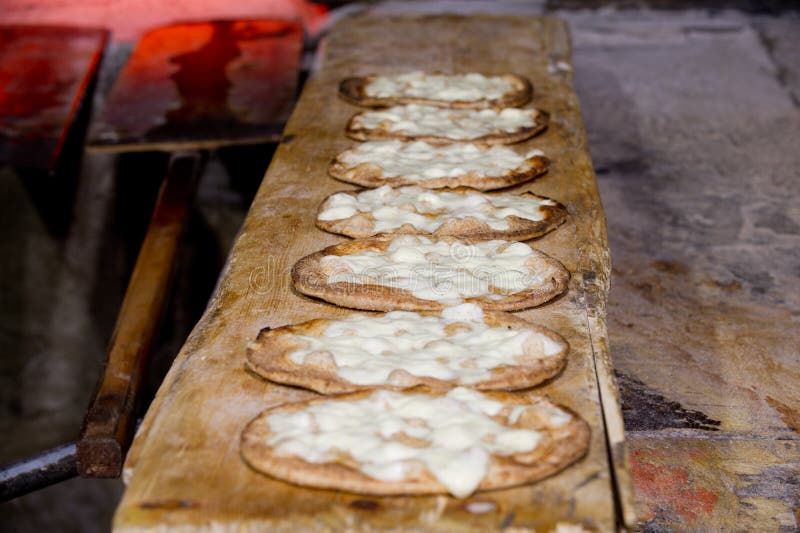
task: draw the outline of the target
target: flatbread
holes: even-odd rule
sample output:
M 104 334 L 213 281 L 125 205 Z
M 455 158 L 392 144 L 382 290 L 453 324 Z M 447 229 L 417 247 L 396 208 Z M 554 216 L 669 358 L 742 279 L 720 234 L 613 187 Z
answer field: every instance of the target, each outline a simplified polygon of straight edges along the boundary
M 466 186 L 484 191 L 509 187 L 529 181 L 546 173 L 550 162 L 540 150 L 529 150 L 520 156 L 513 148 L 502 146 L 483 147 L 474 144 L 460 143 L 445 145 L 434 145 L 421 141 L 408 143 L 396 140 L 367 142 L 353 147 L 337 155 L 329 165 L 328 171 L 331 176 L 342 181 L 366 187 L 415 185 L 430 189 Z
M 293 266 L 292 277 L 295 288 L 300 292 L 345 307 L 380 311 L 403 310 L 419 310 L 436 311 L 462 302 L 476 303 L 486 310 L 512 311 L 530 308 L 544 303 L 566 291 L 570 273 L 559 261 L 522 243 L 498 240 L 472 243 L 452 237 L 431 238 L 409 235 L 400 235 L 356 240 L 332 246 L 302 258 Z M 386 265 L 369 265 L 356 272 L 345 264 L 354 261 L 382 261 L 387 258 Z M 521 266 L 509 269 L 508 264 Z
M 364 238 L 382 234 L 414 234 L 462 237 L 473 241 L 498 239 L 523 241 L 538 237 L 556 228 L 567 219 L 566 207 L 555 201 L 529 192 L 514 195 L 509 193 L 484 194 L 474 189 L 462 187 L 446 191 L 429 190 L 414 186 L 395 188 L 384 186 L 375 190 L 339 192 L 327 197 L 317 210 L 316 225 L 324 230 L 357 238 Z
M 460 142 L 485 145 L 512 144 L 526 140 L 545 130 L 549 121 L 549 114 L 544 110 L 508 108 L 500 110 L 489 109 L 475 110 L 444 109 L 433 106 L 410 105 L 396 106 L 384 109 L 364 111 L 357 113 L 351 118 L 346 127 L 347 136 L 358 141 L 371 141 L 395 139 L 405 141 L 414 141 L 418 140 L 441 143 Z
M 432 75 L 418 72 L 391 76 L 371 76 L 346 78 L 340 83 L 339 94 L 343 99 L 353 104 L 368 107 L 384 107 L 401 104 L 422 104 L 457 109 L 468 109 L 518 107 L 530 101 L 534 90 L 531 84 L 525 77 L 514 74 L 505 74 L 500 76 L 486 77 L 479 74 L 467 74 L 445 75 L 437 73 Z M 490 83 L 496 87 L 500 85 L 507 86 L 501 91 L 495 91 L 487 96 L 484 87 Z M 368 90 L 371 85 L 374 89 L 376 81 L 385 85 L 387 80 L 390 85 L 389 90 L 380 91 Z
M 483 393 L 460 388 L 445 392 L 418 390 L 403 392 L 380 390 L 317 399 L 275 407 L 262 412 L 244 428 L 241 438 L 241 454 L 245 462 L 257 471 L 298 485 L 373 495 L 452 494 L 464 498 L 474 491 L 499 489 L 533 482 L 556 473 L 585 455 L 590 439 L 590 430 L 586 422 L 567 408 L 531 394 Z M 474 425 L 463 425 L 491 411 L 488 432 L 477 432 Z M 398 416 L 400 423 L 389 429 L 385 416 Z M 446 447 L 437 458 L 435 442 L 442 442 Z M 445 421 L 437 420 L 449 414 L 454 408 L 457 415 Z M 465 417 L 457 409 L 470 409 Z M 328 415 L 343 413 L 332 421 Z
M 379 388 L 400 390 L 423 385 L 435 389 L 467 386 L 479 390 L 514 390 L 532 387 L 558 374 L 565 366 L 569 345 L 561 336 L 551 330 L 538 326 L 507 313 L 484 313 L 475 304 L 464 304 L 439 313 L 394 312 L 378 315 L 353 314 L 339 319 L 318 319 L 274 329 L 263 329 L 247 349 L 247 368 L 260 376 L 278 383 L 307 388 L 323 394 L 334 394 Z

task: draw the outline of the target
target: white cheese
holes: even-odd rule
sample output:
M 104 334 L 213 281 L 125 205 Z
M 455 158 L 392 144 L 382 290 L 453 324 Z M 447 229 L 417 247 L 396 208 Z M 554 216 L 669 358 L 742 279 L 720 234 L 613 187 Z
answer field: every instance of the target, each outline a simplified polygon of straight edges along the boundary
M 526 159 L 545 154 L 539 150 L 532 150 L 522 155 L 507 147 L 495 146 L 488 148 L 462 143 L 439 146 L 433 146 L 423 141 L 407 142 L 394 140 L 366 142 L 339 155 L 337 159 L 352 169 L 362 163 L 376 165 L 382 169 L 382 178 L 389 179 L 399 177 L 418 181 L 441 178 L 449 178 L 470 175 L 477 177 L 496 177 L 520 171 Z
M 540 407 L 547 415 L 551 425 L 554 427 L 560 427 L 566 424 L 572 419 L 571 415 L 555 406 L 551 404 L 544 404 Z
M 320 264 L 328 273 L 327 282 L 368 283 L 409 290 L 417 298 L 436 301 L 446 304 L 457 304 L 470 297 L 488 297 L 497 300 L 506 295 L 524 291 L 542 282 L 543 278 L 530 264 L 536 253 L 528 244 L 498 240 L 467 244 L 454 239 L 450 245 L 445 240 L 435 241 L 422 236 L 402 235 L 393 239 L 385 252 L 367 251 L 341 256 L 330 255 L 322 257 Z
M 370 97 L 386 98 L 397 97 L 408 97 L 444 101 L 474 101 L 498 99 L 513 91 L 514 87 L 510 79 L 497 76 L 487 77 L 477 73 L 450 75 L 432 75 L 419 71 L 404 74 L 385 76 L 378 76 L 365 86 L 365 94 Z
M 356 129 L 383 130 L 413 137 L 430 136 L 459 140 L 477 139 L 486 135 L 498 133 L 512 133 L 535 125 L 534 117 L 538 114 L 536 110 L 527 109 L 507 108 L 497 111 L 492 109 L 474 110 L 454 110 L 413 104 L 405 106 L 396 106 L 381 110 L 366 111 L 358 114 L 353 118 L 352 124 Z
M 281 455 L 294 455 L 312 463 L 335 462 L 338 453 L 347 453 L 357 462 L 362 472 L 378 480 L 401 481 L 421 463 L 455 496 L 463 498 L 474 492 L 486 474 L 492 455 L 505 456 L 534 450 L 543 436 L 532 430 L 509 427 L 513 422 L 500 423 L 491 417 L 498 415 L 505 405 L 487 398 L 478 391 L 457 387 L 445 395 L 435 398 L 421 394 L 405 394 L 379 390 L 360 400 L 348 401 L 327 400 L 315 403 L 295 412 L 277 412 L 266 417 L 271 433 L 266 443 Z M 396 438 L 400 434 L 415 439 L 417 445 L 410 445 Z M 535 406 L 515 406 L 518 410 L 539 409 Z
M 291 335 L 303 347 L 288 354 L 290 360 L 298 365 L 308 364 L 319 353 L 329 354 L 335 366 L 335 373 L 350 383 L 362 385 L 391 385 L 393 373 L 401 370 L 418 377 L 430 377 L 467 385 L 491 378 L 491 370 L 502 366 L 519 365 L 524 352 L 524 346 L 531 336 L 535 336 L 538 343 L 528 343 L 529 348 L 540 346 L 540 352 L 528 355 L 543 358 L 552 356 L 560 352 L 562 347 L 547 336 L 526 328 L 512 329 L 485 325 L 481 308 L 472 303 L 446 309 L 442 316 L 423 316 L 413 312 L 397 311 L 378 316 L 368 315 L 354 315 L 331 322 L 321 336 Z
M 480 220 L 495 230 L 509 230 L 508 216 L 514 216 L 533 221 L 541 221 L 545 217 L 539 207 L 556 205 L 552 200 L 537 198 L 533 196 L 504 194 L 487 195 L 479 192 L 460 193 L 425 189 L 414 186 L 393 189 L 387 185 L 376 189 L 364 191 L 355 196 L 344 193 L 335 194 L 326 201 L 326 208 L 317 216 L 320 221 L 343 220 L 361 213 L 373 215 L 374 221 L 373 233 L 389 232 L 409 223 L 421 231 L 433 233 L 448 221 L 469 218 Z

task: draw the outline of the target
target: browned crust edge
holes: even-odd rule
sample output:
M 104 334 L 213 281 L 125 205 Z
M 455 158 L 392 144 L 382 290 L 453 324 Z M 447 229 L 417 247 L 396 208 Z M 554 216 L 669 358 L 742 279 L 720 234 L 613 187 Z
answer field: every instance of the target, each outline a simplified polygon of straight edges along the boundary
M 342 162 L 341 158 L 347 151 L 335 156 L 327 169 L 330 176 L 341 181 L 371 188 L 375 188 L 384 185 L 398 186 L 415 185 L 428 189 L 447 188 L 456 188 L 462 186 L 467 186 L 482 191 L 506 188 L 530 181 L 548 172 L 550 161 L 545 156 L 537 155 L 525 160 L 521 166 L 500 176 L 480 176 L 473 173 L 454 177 L 446 177 L 424 180 L 416 180 L 400 176 L 392 178 L 383 178 L 383 170 L 379 166 L 366 163 L 351 167 Z
M 366 96 L 365 87 L 379 76 L 374 75 L 361 77 L 350 77 L 341 81 L 339 85 L 339 96 L 344 100 L 352 104 L 370 108 L 385 107 L 401 104 L 420 104 L 455 109 L 475 109 L 517 107 L 524 105 L 532 99 L 533 93 L 533 86 L 527 78 L 516 74 L 506 74 L 501 77 L 509 79 L 514 87 L 514 91 L 504 94 L 501 98 L 470 101 L 450 101 L 410 97 L 394 97 L 380 98 Z
M 539 207 L 545 218 L 539 221 L 513 216 L 506 217 L 509 224 L 509 230 L 494 230 L 486 222 L 473 218 L 454 219 L 441 226 L 433 233 L 425 232 L 410 224 L 406 224 L 391 231 L 383 232 L 384 235 L 405 234 L 432 235 L 438 237 L 450 236 L 464 238 L 475 241 L 481 241 L 498 239 L 524 241 L 539 237 L 559 227 L 567 218 L 567 210 L 562 204 L 547 197 L 537 195 L 531 192 L 525 192 L 515 196 L 527 195 L 537 199 L 554 201 L 556 205 Z M 359 226 L 351 222 L 355 215 L 346 219 L 330 220 L 320 220 L 319 215 L 323 211 L 329 199 L 336 194 L 346 194 L 356 197 L 361 191 L 341 191 L 327 196 L 320 205 L 315 216 L 316 225 L 321 229 L 354 238 L 370 238 L 380 233 L 372 231 L 363 231 Z M 467 187 L 457 187 L 447 192 L 462 194 L 481 191 Z
M 362 111 L 352 116 L 346 127 L 346 135 L 352 139 L 360 141 L 379 141 L 383 140 L 422 141 L 437 143 L 445 142 L 450 143 L 469 143 L 487 146 L 495 145 L 514 144 L 531 138 L 545 130 L 549 123 L 549 113 L 543 110 L 533 109 L 536 113 L 533 118 L 535 123 L 531 126 L 521 127 L 511 132 L 499 131 L 487 134 L 480 137 L 469 139 L 456 139 L 431 135 L 408 135 L 386 131 L 379 129 L 371 129 L 361 128 L 354 125 L 356 118 L 370 111 Z
M 416 298 L 410 291 L 380 285 L 339 282 L 328 284 L 327 277 L 320 265 L 320 260 L 327 255 L 345 255 L 370 249 L 385 252 L 393 238 L 376 237 L 367 239 L 360 239 L 331 246 L 301 258 L 293 267 L 291 274 L 294 287 L 303 294 L 321 299 L 340 306 L 358 309 L 378 311 L 406 310 L 411 311 L 440 311 L 446 306 L 440 302 Z M 486 311 L 517 311 L 540 305 L 552 299 L 566 291 L 570 277 L 569 271 L 557 260 L 540 251 L 533 249 L 537 260 L 543 262 L 549 280 L 543 285 L 509 295 L 497 300 L 478 298 L 466 298 L 463 302 L 479 304 Z M 466 242 L 450 237 L 443 237 L 439 240 Z
M 283 456 L 275 454 L 265 442 L 269 432 L 268 424 L 263 421 L 270 412 L 278 410 L 295 411 L 315 402 L 330 400 L 330 396 L 303 402 L 284 405 L 266 410 L 250 421 L 241 434 L 240 453 L 245 463 L 258 472 L 298 485 L 372 495 L 401 495 L 448 494 L 448 490 L 428 470 L 423 468 L 401 481 L 383 481 L 372 478 L 353 467 L 338 462 L 310 463 L 296 456 Z M 583 457 L 588 449 L 591 433 L 589 425 L 568 407 L 552 404 L 573 416 L 569 422 L 559 427 L 534 427 L 546 435 L 542 442 L 533 452 L 506 457 L 492 456 L 488 471 L 476 490 L 483 491 L 511 487 L 535 482 L 556 473 Z M 537 400 L 529 396 L 502 392 L 486 392 L 484 396 L 508 404 L 530 404 Z M 357 400 L 373 392 L 367 391 L 334 397 L 339 401 Z M 429 391 L 430 396 L 438 396 L 444 392 Z M 537 401 L 553 402 L 540 396 Z
M 424 385 L 434 390 L 465 386 L 479 390 L 515 390 L 533 387 L 557 375 L 566 365 L 569 344 L 561 335 L 547 328 L 533 324 L 508 313 L 492 312 L 485 314 L 485 322 L 493 326 L 504 326 L 510 329 L 529 329 L 561 345 L 561 351 L 548 357 L 529 356 L 525 362 L 493 369 L 491 378 L 475 383 L 465 384 L 407 373 L 405 381 L 399 385 L 378 384 L 374 385 L 361 385 L 350 382 L 331 371 L 309 364 L 295 364 L 288 355 L 298 347 L 291 343 L 291 334 L 318 335 L 333 319 L 315 319 L 298 324 L 262 330 L 254 341 L 247 348 L 246 368 L 259 376 L 274 382 L 311 389 L 322 394 L 337 394 L 381 388 L 395 390 L 402 390 Z M 439 313 L 421 313 L 430 316 Z

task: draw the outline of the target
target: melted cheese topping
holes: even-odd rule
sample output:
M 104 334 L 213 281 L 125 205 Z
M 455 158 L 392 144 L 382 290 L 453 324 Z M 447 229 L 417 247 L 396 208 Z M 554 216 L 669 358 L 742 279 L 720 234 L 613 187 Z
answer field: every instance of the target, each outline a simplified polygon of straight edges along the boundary
M 392 384 L 393 373 L 401 370 L 419 377 L 430 377 L 466 385 L 489 379 L 493 368 L 520 364 L 526 341 L 530 347 L 537 346 L 528 339 L 533 336 L 540 350 L 532 356 L 547 357 L 560 353 L 562 346 L 545 335 L 523 328 L 492 327 L 485 324 L 481 308 L 473 303 L 445 309 L 441 316 L 423 316 L 413 312 L 391 312 L 380 316 L 354 315 L 331 322 L 321 336 L 291 335 L 306 348 L 291 352 L 287 357 L 296 364 L 306 364 L 311 356 L 312 363 L 318 361 L 321 354 L 327 354 L 334 366 L 337 375 L 352 383 L 362 385 L 381 385 Z
M 383 130 L 413 137 L 418 136 L 432 136 L 460 140 L 476 139 L 490 134 L 501 133 L 512 133 L 535 125 L 534 118 L 538 111 L 528 109 L 506 108 L 498 112 L 492 109 L 476 110 L 460 110 L 444 109 L 431 106 L 407 105 L 380 110 L 366 111 L 355 115 L 352 125 L 357 129 Z
M 345 453 L 357 462 L 361 471 L 372 478 L 388 481 L 403 481 L 421 462 L 453 495 L 463 498 L 474 492 L 486 474 L 492 455 L 505 456 L 534 450 L 543 436 L 536 431 L 511 427 L 527 409 L 539 409 L 547 404 L 509 406 L 489 399 L 479 392 L 464 388 L 455 388 L 445 395 L 435 398 L 421 394 L 405 394 L 382 390 L 376 391 L 363 399 L 350 401 L 328 400 L 314 403 L 296 412 L 276 412 L 265 417 L 272 434 L 266 441 L 278 454 L 296 456 L 312 463 L 335 462 L 338 454 Z M 569 421 L 569 415 L 554 406 L 548 406 L 558 417 Z
M 433 233 L 446 222 L 470 217 L 484 222 L 494 230 L 509 230 L 507 217 L 514 216 L 533 221 L 544 220 L 544 213 L 540 210 L 540 206 L 554 206 L 555 202 L 548 199 L 541 199 L 528 195 L 495 194 L 490 196 L 479 192 L 460 193 L 430 190 L 412 186 L 393 189 L 387 185 L 373 190 L 368 190 L 355 195 L 340 193 L 331 196 L 326 202 L 326 208 L 317 216 L 320 221 L 343 220 L 364 212 L 374 217 L 373 233 L 395 230 L 406 224 L 410 224 L 421 231 Z
M 543 281 L 543 277 L 528 264 L 536 253 L 528 244 L 498 240 L 467 244 L 455 240 L 451 245 L 444 241 L 433 241 L 422 236 L 402 235 L 393 239 L 385 253 L 371 250 L 343 256 L 329 255 L 322 258 L 319 264 L 329 272 L 327 283 L 343 282 L 361 284 L 375 284 L 408 290 L 417 298 L 449 304 L 460 304 L 463 298 L 480 297 L 499 299 L 506 295 L 527 290 Z
M 338 160 L 352 168 L 363 163 L 375 165 L 382 169 L 382 177 L 388 179 L 399 177 L 416 180 L 422 180 L 471 175 L 478 177 L 494 177 L 508 174 L 521 168 L 526 159 L 545 154 L 539 150 L 533 150 L 524 155 L 518 154 L 510 148 L 499 146 L 483 148 L 470 144 L 453 144 L 442 146 L 433 146 L 423 141 L 409 142 L 393 141 L 384 141 L 366 142 L 339 155 Z
M 379 76 L 365 86 L 364 90 L 367 96 L 380 98 L 407 97 L 444 101 L 474 101 L 498 99 L 509 93 L 513 92 L 514 86 L 509 79 L 497 76 L 487 77 L 477 73 L 454 75 L 429 75 L 419 70 L 411 73 L 388 76 Z

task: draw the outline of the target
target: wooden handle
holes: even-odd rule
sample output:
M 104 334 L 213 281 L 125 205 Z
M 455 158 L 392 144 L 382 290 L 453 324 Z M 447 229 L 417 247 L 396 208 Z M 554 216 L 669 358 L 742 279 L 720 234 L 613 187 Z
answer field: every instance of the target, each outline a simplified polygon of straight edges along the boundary
M 138 393 L 173 280 L 177 252 L 204 158 L 200 153 L 188 152 L 174 155 L 163 183 L 121 307 L 107 353 L 107 358 L 93 399 L 85 417 L 81 437 L 77 444 L 78 473 L 84 477 L 116 477 L 120 475 L 125 454 L 130 443 L 135 424 Z

